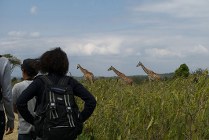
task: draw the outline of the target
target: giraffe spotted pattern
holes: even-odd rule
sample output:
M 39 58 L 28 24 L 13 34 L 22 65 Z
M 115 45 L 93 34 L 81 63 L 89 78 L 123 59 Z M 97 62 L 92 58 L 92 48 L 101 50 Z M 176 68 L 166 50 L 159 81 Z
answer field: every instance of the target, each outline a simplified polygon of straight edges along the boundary
M 109 71 L 113 70 L 115 73 L 116 74 L 120 77 L 118 78 L 120 78 L 124 81 L 125 81 L 126 84 L 131 85 L 133 84 L 133 80 L 132 79 L 128 77 L 124 74 L 119 71 L 112 66 L 107 70 Z
M 141 66 L 145 73 L 147 74 L 150 81 L 153 80 L 160 80 L 161 79 L 160 75 L 156 73 L 151 70 L 150 70 L 144 66 L 141 62 L 139 62 L 136 67 L 137 67 Z
M 78 70 L 79 68 L 84 75 L 84 79 L 89 81 L 91 83 L 95 82 L 94 81 L 94 77 L 93 73 L 85 69 L 78 64 L 77 67 Z

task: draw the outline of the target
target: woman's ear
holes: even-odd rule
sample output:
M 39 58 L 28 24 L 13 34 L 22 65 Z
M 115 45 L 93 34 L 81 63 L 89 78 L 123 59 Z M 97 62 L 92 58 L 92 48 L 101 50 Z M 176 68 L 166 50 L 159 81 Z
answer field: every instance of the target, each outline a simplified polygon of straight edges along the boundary
M 26 71 L 22 68 L 21 71 L 24 72 Z
M 22 69 L 22 74 L 25 75 L 27 74 L 26 70 Z

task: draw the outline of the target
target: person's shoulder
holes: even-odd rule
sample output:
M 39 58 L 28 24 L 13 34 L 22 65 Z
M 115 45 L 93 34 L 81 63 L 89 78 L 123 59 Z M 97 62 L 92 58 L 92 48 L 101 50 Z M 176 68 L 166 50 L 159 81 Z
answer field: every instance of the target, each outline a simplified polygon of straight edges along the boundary
M 37 84 L 44 83 L 43 77 L 47 75 L 43 75 L 41 74 L 36 76 L 35 76 L 33 80 L 33 83 L 39 83 Z
M 25 81 L 20 81 L 22 82 L 19 82 L 15 84 L 14 85 L 12 89 L 14 95 L 16 93 L 14 92 L 19 92 L 23 89 L 24 89 L 26 85 Z
M 24 83 L 24 81 L 20 81 L 22 82 L 19 82 L 13 85 L 15 86 L 12 87 L 16 88 L 22 86 Z
M 33 81 L 29 82 L 25 80 L 22 81 L 17 83 L 12 87 L 15 88 L 20 88 L 31 83 Z
M 66 75 L 64 76 L 70 78 L 68 79 L 73 79 L 73 77 L 71 76 Z
M 71 76 L 64 76 L 67 77 L 69 80 L 69 82 L 77 82 L 77 80 Z
M 82 85 L 78 80 L 71 76 L 69 76 L 69 80 L 68 83 L 73 87 Z
M 33 80 L 42 79 L 42 78 L 48 76 L 46 75 L 41 74 L 36 76 L 35 76 Z

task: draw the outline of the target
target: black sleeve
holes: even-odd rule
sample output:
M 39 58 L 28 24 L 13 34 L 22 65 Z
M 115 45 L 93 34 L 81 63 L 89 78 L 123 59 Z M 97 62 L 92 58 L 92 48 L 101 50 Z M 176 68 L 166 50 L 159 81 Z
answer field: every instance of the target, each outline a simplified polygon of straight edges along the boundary
M 28 101 L 32 99 L 35 96 L 41 96 L 37 94 L 40 93 L 41 82 L 40 79 L 35 79 L 22 93 L 18 98 L 16 104 L 18 110 L 21 115 L 28 123 L 33 124 L 34 120 L 34 118 L 30 112 L 29 113 L 27 102 L 28 104 Z
M 73 84 L 73 91 L 75 95 L 76 96 L 80 97 L 84 102 L 84 108 L 81 112 L 80 117 L 81 121 L 84 122 L 90 117 L 94 110 L 96 106 L 96 101 L 93 95 L 81 84 L 74 79 L 71 79 L 72 84 L 71 82 L 72 86 Z

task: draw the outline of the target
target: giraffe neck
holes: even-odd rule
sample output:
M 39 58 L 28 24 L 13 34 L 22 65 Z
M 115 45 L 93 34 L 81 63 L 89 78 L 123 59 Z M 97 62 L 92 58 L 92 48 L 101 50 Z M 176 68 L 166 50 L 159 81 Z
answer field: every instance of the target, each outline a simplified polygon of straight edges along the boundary
M 150 70 L 146 68 L 142 63 L 141 66 L 145 73 L 147 73 L 148 75 L 152 72 Z
M 112 70 L 120 77 L 124 75 L 124 74 L 120 72 L 114 68 Z
M 86 70 L 80 66 L 79 67 L 82 73 L 86 74 Z

